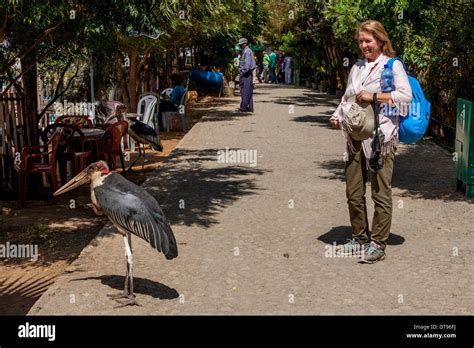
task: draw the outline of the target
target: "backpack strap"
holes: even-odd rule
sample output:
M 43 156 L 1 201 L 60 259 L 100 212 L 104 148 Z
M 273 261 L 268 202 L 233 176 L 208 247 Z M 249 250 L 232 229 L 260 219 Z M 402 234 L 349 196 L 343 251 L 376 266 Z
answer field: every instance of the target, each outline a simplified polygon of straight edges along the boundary
M 392 69 L 393 69 L 393 65 L 396 60 L 399 60 L 402 64 L 404 68 L 405 72 L 407 72 L 406 66 L 402 59 L 401 58 L 397 56 L 397 57 L 389 59 L 387 63 L 389 68 Z

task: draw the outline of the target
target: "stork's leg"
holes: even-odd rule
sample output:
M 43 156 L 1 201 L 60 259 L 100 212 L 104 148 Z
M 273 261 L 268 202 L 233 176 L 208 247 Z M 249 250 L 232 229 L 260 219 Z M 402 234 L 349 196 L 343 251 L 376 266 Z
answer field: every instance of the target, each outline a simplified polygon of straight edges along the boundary
M 140 158 L 142 155 L 140 144 L 139 142 L 138 144 L 138 151 L 139 153 L 137 157 L 129 167 L 127 171 L 127 172 L 132 170 L 132 168 L 135 164 Z
M 128 287 L 129 292 L 126 300 L 117 300 L 121 305 L 117 307 L 123 307 L 129 305 L 141 305 L 135 300 L 135 296 L 133 292 L 133 260 L 131 244 L 131 235 L 132 234 L 128 233 L 128 236 L 124 238 L 128 264 L 128 270 L 129 276 L 128 274 L 129 288 Z
M 129 265 L 128 251 L 127 247 L 128 241 L 126 236 L 124 236 L 125 252 L 126 258 L 127 256 L 126 273 L 124 285 L 124 290 L 121 292 L 117 294 L 108 294 L 107 296 L 115 300 L 120 299 L 128 298 L 129 294 L 130 294 L 129 287 L 130 263 Z
M 145 158 L 145 153 L 146 155 L 145 148 L 145 144 L 143 144 L 143 150 L 142 165 L 142 171 L 144 170 Z
M 129 270 L 128 261 L 127 264 L 127 270 L 125 280 L 124 289 L 122 292 L 115 294 L 107 294 L 108 297 L 115 300 L 121 299 L 125 299 L 129 297 L 129 286 L 128 288 L 129 282 Z
M 134 293 L 133 292 L 133 261 L 132 246 L 131 239 L 131 235 L 129 232 L 128 237 L 128 242 L 130 249 L 130 267 L 129 286 L 129 292 L 131 296 L 135 297 Z

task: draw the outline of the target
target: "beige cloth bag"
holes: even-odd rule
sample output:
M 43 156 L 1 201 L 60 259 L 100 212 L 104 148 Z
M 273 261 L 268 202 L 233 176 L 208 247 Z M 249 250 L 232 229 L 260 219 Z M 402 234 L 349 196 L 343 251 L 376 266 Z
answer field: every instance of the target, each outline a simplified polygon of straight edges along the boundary
M 356 103 L 355 96 L 350 96 L 347 100 L 350 106 L 344 113 L 343 121 L 342 122 L 342 126 L 347 133 L 350 134 L 351 138 L 357 141 L 362 141 L 368 139 L 373 134 L 375 127 L 374 111 L 370 102 L 364 102 L 361 104 Z

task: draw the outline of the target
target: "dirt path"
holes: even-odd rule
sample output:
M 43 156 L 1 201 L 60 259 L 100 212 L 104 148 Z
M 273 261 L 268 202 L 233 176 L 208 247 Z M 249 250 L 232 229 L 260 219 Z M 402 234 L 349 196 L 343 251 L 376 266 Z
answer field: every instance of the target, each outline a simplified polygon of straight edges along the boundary
M 158 200 L 172 223 L 179 245 L 180 257 L 169 262 L 136 237 L 133 242 L 137 300 L 144 306 L 116 309 L 106 294 L 115 292 L 123 286 L 125 263 L 122 239 L 110 228 L 104 229 L 100 234 L 56 281 L 32 308 L 29 314 L 385 314 L 473 314 L 474 303 L 472 222 L 473 204 L 454 191 L 454 168 L 451 155 L 428 141 L 415 146 L 402 146 L 396 159 L 394 179 L 394 219 L 386 260 L 373 265 L 358 265 L 354 258 L 327 257 L 327 246 L 350 236 L 343 170 L 344 143 L 341 133 L 328 127 L 328 117 L 338 101 L 306 89 L 266 86 L 256 90 L 256 112 L 252 116 L 236 113 L 237 97 L 231 105 L 220 107 L 190 131 L 168 159 L 144 184 Z M 228 152 L 227 163 L 218 163 L 218 150 L 256 150 L 257 163 L 232 163 L 232 153 Z

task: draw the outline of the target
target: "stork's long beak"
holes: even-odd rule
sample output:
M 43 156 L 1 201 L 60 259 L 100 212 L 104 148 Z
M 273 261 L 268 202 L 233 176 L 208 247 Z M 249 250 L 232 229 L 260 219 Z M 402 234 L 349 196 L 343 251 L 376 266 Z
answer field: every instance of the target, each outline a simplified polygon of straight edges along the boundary
M 54 196 L 57 196 L 61 194 L 74 189 L 80 186 L 89 182 L 90 180 L 89 176 L 87 174 L 88 167 L 78 174 L 63 186 L 57 190 L 54 194 Z

